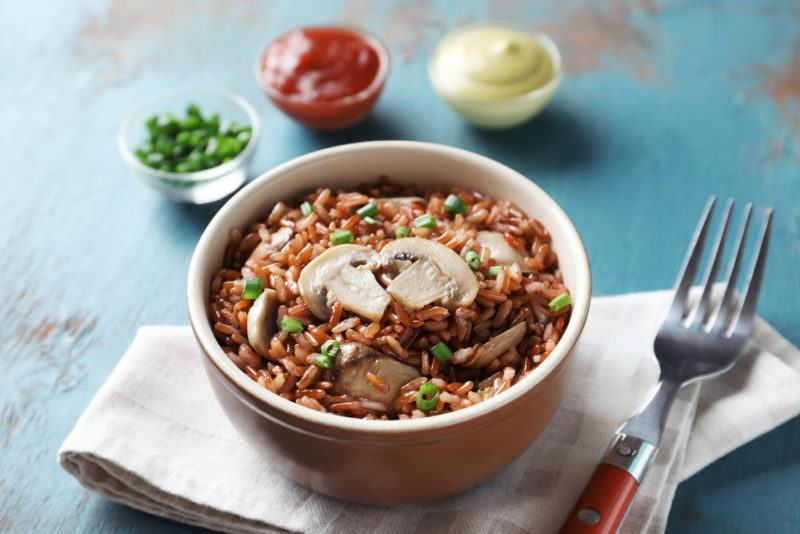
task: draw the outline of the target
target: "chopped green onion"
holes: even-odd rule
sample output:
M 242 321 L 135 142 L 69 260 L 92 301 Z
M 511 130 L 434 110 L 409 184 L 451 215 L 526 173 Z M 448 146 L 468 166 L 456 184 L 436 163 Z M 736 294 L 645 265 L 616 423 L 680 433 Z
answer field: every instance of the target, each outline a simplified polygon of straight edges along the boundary
M 338 230 L 330 233 L 330 241 L 334 246 L 344 244 L 351 243 L 353 240 L 353 234 L 348 230 Z
M 431 352 L 437 360 L 441 363 L 445 363 L 452 357 L 453 353 L 451 349 L 444 343 L 440 342 L 435 345 L 431 348 Z
M 549 302 L 548 306 L 552 311 L 557 312 L 562 310 L 568 306 L 572 304 L 572 300 L 571 296 L 567 293 L 562 293 L 554 298 Z
M 314 364 L 323 369 L 332 369 L 334 361 L 332 357 L 321 355 L 314 358 Z
M 190 147 L 190 142 L 191 134 L 187 131 L 182 131 L 177 134 L 176 138 L 176 142 L 179 146 L 184 147 Z
M 465 260 L 468 265 L 473 271 L 477 271 L 480 267 L 481 263 L 480 256 L 476 251 L 470 250 L 465 254 Z
M 262 280 L 256 277 L 246 280 L 244 289 L 241 296 L 245 300 L 253 300 L 257 298 L 261 293 L 262 289 Z
M 135 150 L 137 156 L 144 164 L 156 169 L 185 174 L 215 167 L 237 156 L 250 141 L 251 127 L 238 127 L 227 131 L 219 132 L 220 122 L 217 113 L 205 118 L 196 103 L 188 103 L 185 117 L 177 117 L 169 113 L 149 117 L 145 122 L 149 138 Z M 179 187 L 179 181 L 174 181 L 172 187 Z M 189 181 L 181 182 L 191 185 Z
M 432 228 L 436 226 L 436 221 L 433 215 L 429 213 L 427 213 L 417 218 L 413 222 L 414 227 L 423 227 Z
M 304 329 L 303 325 L 297 320 L 287 315 L 282 318 L 280 322 L 281 330 L 292 333 L 298 333 L 303 331 Z
M 490 278 L 496 278 L 499 274 L 502 269 L 502 265 L 501 267 L 500 265 L 490 266 L 487 273 Z
M 146 156 L 146 164 L 152 167 L 156 166 L 164 162 L 164 155 L 158 152 L 152 152 Z
M 401 226 L 397 228 L 396 233 L 396 238 L 400 239 L 401 238 L 408 237 L 410 234 L 410 229 L 405 226 Z
M 323 355 L 327 357 L 334 358 L 339 354 L 340 349 L 340 345 L 338 341 L 333 339 L 330 339 L 321 345 L 321 351 Z
M 450 194 L 445 201 L 444 206 L 445 211 L 449 213 L 454 215 L 460 213 L 466 213 L 468 208 L 465 202 L 461 198 L 454 194 Z
M 374 219 L 374 218 L 370 216 L 367 216 L 363 218 L 363 221 L 368 224 L 373 226 L 378 225 L 378 221 Z
M 204 153 L 208 155 L 214 155 L 218 150 L 219 143 L 216 137 L 213 137 L 208 140 Z
M 434 409 L 437 403 L 439 396 L 439 391 L 437 387 L 430 383 L 425 383 L 420 386 L 416 402 L 417 408 L 423 411 L 430 411 Z
M 307 217 L 312 214 L 313 210 L 313 208 L 310 202 L 306 201 L 299 206 L 304 217 Z
M 373 217 L 378 213 L 378 209 L 376 205 L 372 203 L 368 203 L 357 210 L 356 213 L 363 219 L 367 217 Z
M 199 116 L 193 115 L 188 115 L 182 123 L 182 127 L 187 130 L 195 130 L 201 128 L 203 125 L 203 121 Z

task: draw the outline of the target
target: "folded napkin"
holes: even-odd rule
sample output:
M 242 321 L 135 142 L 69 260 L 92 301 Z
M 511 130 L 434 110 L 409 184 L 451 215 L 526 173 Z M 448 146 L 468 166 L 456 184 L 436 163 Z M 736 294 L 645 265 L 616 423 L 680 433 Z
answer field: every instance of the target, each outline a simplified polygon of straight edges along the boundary
M 556 532 L 621 422 L 633 413 L 657 379 L 657 366 L 652 355 L 652 341 L 671 297 L 668 291 L 596 298 L 576 353 L 573 372 L 563 403 L 544 433 L 515 463 L 481 485 L 465 493 L 433 503 L 387 507 L 371 507 L 347 503 L 319 495 L 280 476 L 244 442 L 227 421 L 216 402 L 202 368 L 199 350 L 188 327 L 144 327 L 81 417 L 59 451 L 58 463 L 88 488 L 109 499 L 177 521 L 228 532 L 465 532 Z M 763 321 L 757 320 L 753 339 L 735 369 L 713 380 L 683 389 L 672 411 L 659 453 L 621 532 L 663 532 L 676 485 L 721 456 L 800 413 L 800 352 Z

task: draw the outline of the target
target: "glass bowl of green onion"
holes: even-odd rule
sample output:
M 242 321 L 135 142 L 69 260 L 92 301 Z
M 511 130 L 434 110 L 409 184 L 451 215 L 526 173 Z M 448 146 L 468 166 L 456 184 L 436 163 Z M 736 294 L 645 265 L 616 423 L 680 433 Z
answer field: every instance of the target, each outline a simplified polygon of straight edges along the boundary
M 211 89 L 189 88 L 170 91 L 148 101 L 133 111 L 122 124 L 118 137 L 118 147 L 123 158 L 140 178 L 172 200 L 196 204 L 203 204 L 218 200 L 233 192 L 246 181 L 249 165 L 255 153 L 260 131 L 260 122 L 254 108 L 242 97 L 227 91 Z

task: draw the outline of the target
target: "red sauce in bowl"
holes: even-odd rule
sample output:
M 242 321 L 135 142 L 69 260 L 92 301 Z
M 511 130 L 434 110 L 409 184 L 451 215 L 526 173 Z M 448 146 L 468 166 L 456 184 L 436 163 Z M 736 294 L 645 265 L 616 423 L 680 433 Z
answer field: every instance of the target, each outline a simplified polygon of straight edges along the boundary
M 299 122 L 318 129 L 335 129 L 351 125 L 361 119 L 373 106 L 383 87 L 388 69 L 388 54 L 383 46 L 377 39 L 342 28 L 320 27 L 293 30 L 270 44 L 262 54 L 258 62 L 256 75 L 264 92 L 280 109 Z

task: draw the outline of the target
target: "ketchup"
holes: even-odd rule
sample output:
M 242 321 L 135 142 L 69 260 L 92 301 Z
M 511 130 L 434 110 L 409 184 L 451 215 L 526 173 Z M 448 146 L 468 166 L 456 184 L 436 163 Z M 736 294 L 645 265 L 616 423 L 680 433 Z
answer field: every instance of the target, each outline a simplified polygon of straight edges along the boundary
M 360 36 L 349 31 L 336 28 L 295 29 L 268 47 L 264 60 L 264 75 L 267 82 L 287 96 L 307 101 L 331 101 L 359 93 L 368 87 L 378 73 L 379 59 L 375 50 Z
M 388 53 L 377 39 L 344 28 L 318 27 L 293 30 L 271 43 L 262 54 L 258 66 L 257 76 L 264 92 L 283 111 L 300 122 L 318 129 L 334 129 L 349 125 L 361 119 L 374 104 L 382 89 L 388 68 Z

